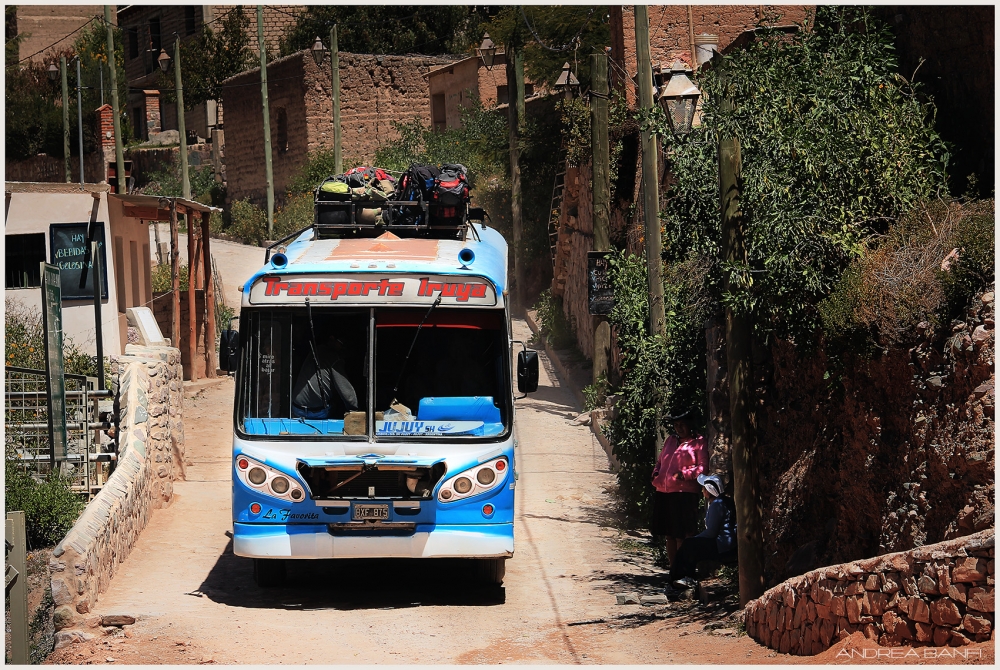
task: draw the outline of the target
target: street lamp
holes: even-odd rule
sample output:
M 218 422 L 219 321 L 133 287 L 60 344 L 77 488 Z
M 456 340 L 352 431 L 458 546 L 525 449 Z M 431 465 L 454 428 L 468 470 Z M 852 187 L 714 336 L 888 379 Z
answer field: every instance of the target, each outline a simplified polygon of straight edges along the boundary
M 321 66 L 326 52 L 326 50 L 320 38 L 317 36 L 314 43 L 311 48 L 311 52 L 314 60 L 317 66 Z
M 161 52 L 157 59 L 157 62 L 162 73 L 166 73 L 169 71 L 170 65 L 172 59 L 166 52 L 163 48 Z
M 48 77 L 50 81 L 55 82 L 59 77 L 59 69 L 54 62 L 50 64 L 47 70 Z
M 560 75 L 554 83 L 555 88 L 564 92 L 566 99 L 570 99 L 574 96 L 574 91 L 579 89 L 580 84 L 576 76 L 571 72 L 569 63 L 565 61 Z
M 670 67 L 670 77 L 666 86 L 661 90 L 658 100 L 659 105 L 666 113 L 672 131 L 676 134 L 688 134 L 691 130 L 697 102 L 701 92 L 695 84 L 686 75 L 691 72 L 683 62 L 676 60 Z
M 477 51 L 477 52 L 488 72 L 493 68 L 496 53 L 496 49 L 495 45 L 486 32 L 483 41 Z

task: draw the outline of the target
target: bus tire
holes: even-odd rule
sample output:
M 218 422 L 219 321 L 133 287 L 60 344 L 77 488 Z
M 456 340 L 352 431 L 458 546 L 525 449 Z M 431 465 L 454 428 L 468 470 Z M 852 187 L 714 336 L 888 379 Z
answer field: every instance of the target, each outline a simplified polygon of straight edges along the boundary
M 277 587 L 282 585 L 285 579 L 286 573 L 284 560 L 278 559 L 254 559 L 254 580 L 258 587 L 267 588 Z
M 505 566 L 506 558 L 502 557 L 496 558 L 477 559 L 477 576 L 479 581 L 485 584 L 494 585 L 502 585 L 505 574 Z

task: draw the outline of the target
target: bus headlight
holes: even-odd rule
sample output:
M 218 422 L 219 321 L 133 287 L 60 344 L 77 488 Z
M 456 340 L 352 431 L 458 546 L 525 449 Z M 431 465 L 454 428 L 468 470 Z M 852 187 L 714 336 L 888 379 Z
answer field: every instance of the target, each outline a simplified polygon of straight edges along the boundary
M 452 502 L 490 491 L 502 483 L 504 479 L 503 475 L 506 471 L 508 463 L 505 457 L 499 457 L 461 472 L 448 479 L 442 484 L 438 494 L 439 502 Z
M 259 493 L 293 502 L 301 502 L 306 498 L 303 488 L 298 482 L 279 471 L 243 455 L 236 458 L 235 470 L 239 479 L 250 488 Z

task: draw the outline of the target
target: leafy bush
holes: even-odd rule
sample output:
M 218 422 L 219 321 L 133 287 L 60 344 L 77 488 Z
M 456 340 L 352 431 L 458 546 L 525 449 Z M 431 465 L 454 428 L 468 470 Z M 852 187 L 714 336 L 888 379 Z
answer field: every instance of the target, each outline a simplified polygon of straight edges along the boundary
M 566 349 L 575 346 L 576 341 L 574 328 L 565 315 L 561 298 L 552 295 L 548 289 L 541 293 L 534 307 L 538 318 L 540 333 L 545 337 L 547 342 L 557 349 Z
M 334 153 L 332 149 L 321 149 L 309 153 L 306 163 L 302 166 L 288 184 L 287 189 L 290 196 L 301 193 L 312 193 L 316 186 L 326 178 L 335 174 L 335 166 Z M 362 164 L 359 158 L 343 157 L 341 162 L 345 170 Z
M 141 190 L 143 194 L 174 197 L 180 197 L 182 193 L 182 187 L 179 155 L 174 154 L 169 167 L 148 175 L 148 182 Z M 193 166 L 189 165 L 188 174 L 192 198 L 210 204 L 223 201 L 222 185 L 215 181 L 213 165 Z
M 891 32 L 864 7 L 819 6 L 814 27 L 790 36 L 762 31 L 750 46 L 725 57 L 727 67 L 710 69 L 698 82 L 704 93 L 702 126 L 681 139 L 669 132 L 659 108 L 645 121 L 660 129 L 677 179 L 667 194 L 665 247 L 668 257 L 679 258 L 690 252 L 721 256 L 716 145 L 719 132 L 739 139 L 742 153 L 742 208 L 745 220 L 747 261 L 718 265 L 717 287 L 727 275 L 732 285 L 718 297 L 738 310 L 754 313 L 757 330 L 806 340 L 820 323 L 817 304 L 827 296 L 851 261 L 863 253 L 865 242 L 872 234 L 885 234 L 892 220 L 944 186 L 949 151 L 933 127 L 934 107 L 921 101 L 917 89 L 899 75 Z M 731 112 L 719 107 L 724 95 L 735 101 Z
M 81 499 L 70 490 L 70 481 L 55 474 L 39 481 L 26 472 L 17 461 L 7 458 L 5 466 L 5 511 L 25 511 L 27 543 L 30 550 L 52 546 L 61 540 L 72 526 L 85 506 Z
M 275 212 L 275 240 L 312 224 L 314 220 L 314 205 L 313 194 L 309 192 L 295 195 L 289 195 L 283 206 Z
M 172 290 L 171 274 L 170 271 L 171 267 L 170 263 L 162 263 L 154 266 L 151 273 L 151 278 L 152 290 L 155 292 L 168 292 Z M 182 292 L 188 290 L 188 266 L 182 263 L 179 267 L 179 288 Z
M 45 370 L 45 342 L 41 312 L 13 298 L 5 298 L 5 365 L 40 370 Z M 93 376 L 97 374 L 96 356 L 92 356 L 80 349 L 70 337 L 64 335 L 63 345 L 65 373 Z M 110 366 L 106 357 L 105 364 L 106 378 L 110 373 Z M 110 376 L 106 380 L 106 388 L 110 388 Z
M 230 225 L 227 232 L 234 237 L 249 245 L 261 246 L 267 238 L 267 212 L 251 203 L 248 199 L 235 201 L 232 205 L 230 211 Z

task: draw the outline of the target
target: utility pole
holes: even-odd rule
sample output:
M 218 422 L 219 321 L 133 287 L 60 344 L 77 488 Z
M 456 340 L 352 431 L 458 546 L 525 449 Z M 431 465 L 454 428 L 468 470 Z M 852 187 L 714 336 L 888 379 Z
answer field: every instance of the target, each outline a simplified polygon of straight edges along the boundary
M 186 137 L 186 128 L 181 67 L 181 41 L 179 35 L 175 35 L 174 56 L 176 100 L 179 138 L 179 143 L 182 195 L 184 199 L 191 199 L 191 194 L 188 167 L 188 161 Z M 188 226 L 192 225 L 190 213 L 186 215 Z
M 65 55 L 60 58 L 60 66 L 62 93 L 63 138 L 65 176 L 65 180 L 68 184 L 72 181 L 71 172 L 70 138 L 68 84 L 67 75 L 67 65 Z
M 726 347 L 730 405 L 734 491 L 737 523 L 740 599 L 743 605 L 764 593 L 763 540 L 752 412 L 751 345 L 752 325 L 749 313 L 727 306 L 725 310 L 726 324 Z M 741 205 L 741 162 L 740 143 L 737 137 L 720 134 L 718 150 L 723 255 L 727 263 L 746 264 L 744 220 Z M 726 89 L 729 79 L 724 58 L 718 54 L 714 57 L 719 68 L 723 94 L 719 103 L 723 112 L 733 111 L 734 104 Z M 733 287 L 727 274 L 726 291 Z
M 519 162 L 519 123 L 523 113 L 524 100 L 523 56 L 518 45 L 519 37 L 515 35 L 505 49 L 506 62 L 505 66 L 508 89 L 508 109 L 509 143 L 511 174 L 511 201 L 513 236 L 514 290 L 511 297 L 516 310 L 521 311 L 525 310 L 524 299 L 525 268 L 522 248 L 523 230 L 521 181 Z
M 335 174 L 343 173 L 342 148 L 342 134 L 340 114 L 340 89 L 339 66 L 339 52 L 337 28 L 336 23 L 331 29 L 330 37 L 331 51 L 331 84 L 333 115 L 334 143 L 334 164 Z
M 274 199 L 270 122 L 269 111 L 267 75 L 267 55 L 264 37 L 263 14 L 263 6 L 257 5 L 257 14 L 258 43 L 261 63 L 261 91 L 263 111 L 264 153 L 266 177 L 267 201 L 267 230 L 269 240 L 273 235 Z
M 122 143 L 119 98 L 118 100 L 117 72 L 114 39 L 114 27 L 111 20 L 111 6 L 104 5 L 104 16 L 107 32 L 108 59 L 110 72 L 110 83 L 113 113 L 113 120 L 115 141 L 117 193 L 124 195 L 127 191 Z
M 80 173 L 79 175 L 81 187 L 85 184 L 84 165 L 84 154 L 82 124 L 82 93 L 81 70 L 80 59 L 78 55 L 75 59 L 76 63 L 76 81 L 78 114 L 78 142 Z
M 590 102 L 591 116 L 593 225 L 593 246 L 595 251 L 607 252 L 611 250 L 609 232 L 610 169 L 608 130 L 608 58 L 606 54 L 592 54 L 590 58 L 591 80 L 591 97 Z M 607 372 L 607 361 L 610 344 L 610 326 L 604 317 L 598 317 L 599 321 L 594 332 L 593 375 L 592 383 L 597 384 L 599 377 Z
M 662 245 L 658 212 L 659 204 L 656 136 L 652 130 L 642 131 L 642 178 L 644 229 L 648 282 L 650 322 L 650 333 L 654 335 L 665 335 L 665 320 L 661 271 Z M 635 5 L 634 9 L 638 72 L 639 103 L 643 109 L 653 108 L 652 72 L 650 52 L 648 11 L 646 5 Z

